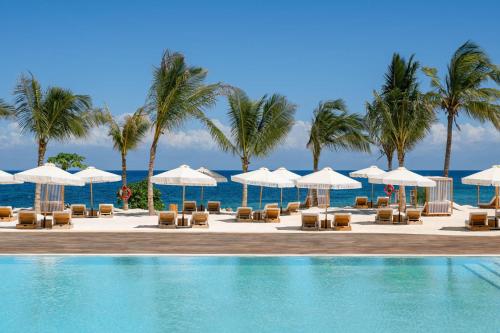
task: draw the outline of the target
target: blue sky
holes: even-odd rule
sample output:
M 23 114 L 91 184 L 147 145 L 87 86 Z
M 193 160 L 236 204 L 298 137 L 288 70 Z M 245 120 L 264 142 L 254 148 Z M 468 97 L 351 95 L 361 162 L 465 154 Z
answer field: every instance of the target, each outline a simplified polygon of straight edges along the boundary
M 20 73 L 32 71 L 44 86 L 55 85 L 91 95 L 96 106 L 107 105 L 115 115 L 130 113 L 143 104 L 151 81 L 152 67 L 158 64 L 163 50 L 168 49 L 185 53 L 188 63 L 208 68 L 208 82 L 220 81 L 242 88 L 253 98 L 276 92 L 283 94 L 298 105 L 297 123 L 285 144 L 266 159 L 252 161 L 252 167 L 262 166 L 277 167 L 283 165 L 293 169 L 309 169 L 312 163 L 310 154 L 305 148 L 308 124 L 313 109 L 320 100 L 343 98 L 352 112 L 364 113 L 364 104 L 382 84 L 383 76 L 393 52 L 408 56 L 413 53 L 423 65 L 437 67 L 442 74 L 453 51 L 469 38 L 481 45 L 496 63 L 500 62 L 498 14 L 500 5 L 499 1 L 411 1 L 346 1 L 342 2 L 316 1 L 0 1 L 0 33 L 2 48 L 0 55 L 0 97 L 11 102 L 13 89 Z M 181 129 L 168 135 L 161 143 L 157 160 L 157 169 L 172 168 L 182 163 L 219 169 L 239 169 L 239 158 L 218 151 L 199 124 L 190 122 Z M 452 159 L 452 169 L 480 169 L 500 162 L 500 133 L 488 125 L 482 125 L 465 117 L 459 117 L 462 131 L 457 134 Z M 112 150 L 104 127 L 93 131 L 87 140 L 50 144 L 48 157 L 61 151 L 81 153 L 87 157 L 87 163 L 103 168 L 118 168 L 120 164 L 119 154 Z M 0 124 L 0 154 L 15 154 L 15 159 L 0 159 L 0 169 L 28 168 L 36 163 L 36 151 L 31 137 L 20 134 L 16 125 L 2 120 Z M 407 167 L 419 169 L 442 169 L 444 142 L 444 125 L 439 123 L 434 126 L 428 138 L 407 156 Z M 337 152 L 325 152 L 319 164 L 340 169 L 360 168 L 370 164 L 386 165 L 376 151 L 372 154 Z M 147 142 L 129 156 L 129 168 L 146 169 L 149 148 Z M 225 125 L 227 105 L 222 98 L 215 108 L 208 111 L 209 116 Z M 429 82 L 422 75 L 422 86 L 426 89 Z M 184 148 L 187 143 L 192 147 L 188 152 Z

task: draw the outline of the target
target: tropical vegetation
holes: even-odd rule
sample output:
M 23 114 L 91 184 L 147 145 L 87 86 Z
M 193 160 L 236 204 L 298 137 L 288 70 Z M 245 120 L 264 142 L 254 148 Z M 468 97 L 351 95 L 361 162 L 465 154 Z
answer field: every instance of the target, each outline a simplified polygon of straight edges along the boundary
M 454 125 L 459 129 L 457 119 L 460 114 L 464 114 L 481 122 L 490 122 L 500 131 L 500 106 L 498 102 L 500 98 L 500 90 L 486 85 L 488 81 L 500 84 L 500 70 L 480 47 L 469 40 L 457 49 L 450 60 L 444 80 L 440 80 L 437 69 L 427 67 L 423 68 L 424 73 L 430 77 L 433 90 L 429 95 L 437 107 L 445 112 L 447 120 L 447 137 L 443 171 L 443 175 L 447 177 L 449 173 Z
M 166 51 L 163 55 L 160 65 L 154 69 L 153 82 L 150 89 L 147 106 L 151 121 L 153 134 L 149 157 L 148 172 L 148 210 L 151 215 L 155 214 L 152 179 L 158 144 L 161 136 L 165 133 L 179 127 L 188 119 L 193 118 L 198 119 L 211 126 L 210 120 L 204 114 L 204 109 L 214 106 L 221 88 L 221 84 L 204 84 L 208 72 L 200 67 L 188 66 L 182 53 Z
M 117 120 L 118 119 L 111 118 L 109 124 L 109 131 L 108 133 L 113 142 L 114 149 L 120 152 L 121 156 L 122 176 L 122 185 L 123 187 L 127 186 L 127 156 L 128 152 L 137 148 L 146 135 L 150 125 L 148 117 L 143 108 L 139 108 L 134 114 L 125 116 L 122 122 Z M 123 209 L 128 210 L 128 200 L 123 198 Z
M 67 89 L 56 87 L 49 87 L 45 92 L 32 74 L 28 76 L 22 75 L 14 91 L 15 99 L 14 116 L 23 133 L 31 133 L 35 138 L 38 150 L 37 161 L 38 166 L 43 164 L 48 145 L 51 140 L 63 141 L 76 137 L 85 137 L 91 128 L 102 123 L 104 118 L 101 112 L 92 108 L 91 98 L 86 95 L 75 94 Z M 35 210 L 40 212 L 40 186 L 37 184 L 35 192 Z
M 128 204 L 129 208 L 134 209 L 148 209 L 148 180 L 144 178 L 144 180 L 137 182 L 130 183 L 128 186 L 131 191 L 131 195 L 128 200 Z M 164 210 L 165 206 L 161 198 L 161 192 L 158 188 L 154 187 L 153 188 L 154 208 L 159 211 Z M 117 197 L 118 204 L 123 204 L 123 201 L 118 192 Z
M 220 129 L 215 128 L 211 125 L 211 133 L 215 140 L 223 150 L 229 151 L 240 158 L 243 172 L 247 172 L 250 164 L 253 157 L 263 157 L 269 154 L 284 140 L 294 124 L 294 117 L 296 106 L 288 101 L 285 96 L 274 94 L 270 96 L 264 96 L 257 100 L 252 100 L 240 89 L 234 88 L 228 94 L 229 109 L 227 113 L 230 125 L 230 133 L 227 135 Z M 246 206 L 248 193 L 247 185 L 243 183 L 242 206 Z
M 73 153 L 66 153 L 62 152 L 54 156 L 48 158 L 46 162 L 52 163 L 64 170 L 68 170 L 74 168 L 83 169 L 87 167 L 84 163 L 86 157 Z

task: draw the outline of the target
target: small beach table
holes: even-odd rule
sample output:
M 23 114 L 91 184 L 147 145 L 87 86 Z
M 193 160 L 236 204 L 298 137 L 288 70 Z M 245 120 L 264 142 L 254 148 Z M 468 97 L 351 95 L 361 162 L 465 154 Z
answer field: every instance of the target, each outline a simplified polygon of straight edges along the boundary
M 261 222 L 264 221 L 264 211 L 262 210 L 256 210 L 258 211 L 254 211 L 253 214 L 252 219 L 253 217 L 253 221 L 257 222 Z

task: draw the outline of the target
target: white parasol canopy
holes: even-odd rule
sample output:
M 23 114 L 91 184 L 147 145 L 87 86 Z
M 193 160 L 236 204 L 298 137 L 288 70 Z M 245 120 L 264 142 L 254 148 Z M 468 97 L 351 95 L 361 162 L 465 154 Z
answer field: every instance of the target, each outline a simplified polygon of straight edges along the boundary
M 341 174 L 335 171 L 331 167 L 326 167 L 321 170 L 302 177 L 296 181 L 296 185 L 301 188 L 322 189 L 353 189 L 362 188 L 361 183 L 348 177 Z
M 203 173 L 196 170 L 192 169 L 187 165 L 182 165 L 177 168 L 156 175 L 151 178 L 153 183 L 161 185 L 167 185 L 190 186 L 216 186 L 216 181 L 213 177 L 208 176 Z
M 370 167 L 351 172 L 349 175 L 350 177 L 359 178 L 367 178 L 375 176 L 380 176 L 386 173 L 387 172 L 381 169 L 376 166 L 370 166 Z M 373 208 L 374 188 L 374 183 L 372 183 L 371 190 L 371 205 Z
M 15 174 L 14 177 L 15 180 L 28 182 L 40 184 L 55 185 L 82 186 L 85 184 L 80 178 L 72 174 L 57 167 L 51 163 L 45 163 L 44 165 Z
M 386 184 L 404 186 L 432 187 L 436 186 L 435 181 L 420 175 L 408 170 L 404 167 L 399 167 L 396 169 L 377 176 L 372 176 L 368 178 L 370 183 L 381 184 Z
M 301 176 L 297 174 L 290 171 L 283 167 L 281 167 L 271 172 L 273 173 L 272 174 L 279 176 L 289 180 L 295 183 L 295 181 L 302 177 Z M 281 187 L 280 200 L 280 208 L 282 205 L 283 189 Z M 297 189 L 297 200 L 300 201 L 300 194 L 298 186 Z
M 20 184 L 24 182 L 16 180 L 15 180 L 13 175 L 4 171 L 0 170 L 0 184 L 6 184 L 4 185 L 13 184 Z
M 89 167 L 74 174 L 76 176 L 82 179 L 86 183 L 100 183 L 113 182 L 117 182 L 121 180 L 121 176 L 105 171 L 96 168 L 90 165 Z
M 196 170 L 196 171 L 200 172 L 215 179 L 217 183 L 226 182 L 228 181 L 227 178 L 222 175 L 218 173 L 208 169 L 204 167 L 201 167 Z
M 462 183 L 470 185 L 491 186 L 500 186 L 500 165 L 495 165 L 490 168 L 474 174 L 462 178 Z
M 259 168 L 259 169 L 252 171 L 244 173 L 231 176 L 231 180 L 242 184 L 259 186 L 283 188 L 294 187 L 295 185 L 293 181 L 271 172 L 266 168 Z

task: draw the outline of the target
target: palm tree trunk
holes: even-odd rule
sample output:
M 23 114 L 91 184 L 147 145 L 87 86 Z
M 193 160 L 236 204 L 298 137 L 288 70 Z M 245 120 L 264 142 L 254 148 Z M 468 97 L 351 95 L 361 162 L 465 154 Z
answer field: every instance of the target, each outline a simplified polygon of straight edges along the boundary
M 124 152 L 123 151 L 121 155 L 122 159 L 122 187 L 125 187 L 127 184 L 127 174 L 126 157 L 126 153 Z M 123 201 L 123 210 L 128 210 L 128 199 L 124 198 Z
M 147 195 L 148 207 L 149 215 L 155 215 L 154 201 L 153 196 L 153 189 L 152 178 L 154 169 L 154 165 L 156 153 L 158 138 L 154 138 L 152 144 L 150 151 L 150 158 L 148 168 L 148 175 L 147 179 L 148 185 Z
M 453 128 L 453 124 L 454 118 L 453 113 L 449 112 L 448 111 L 447 136 L 446 147 L 444 165 L 443 176 L 448 178 L 450 162 L 451 154 Z
M 248 189 L 247 184 L 243 184 L 242 197 L 242 207 L 247 207 Z M 247 157 L 243 157 L 242 160 L 242 169 L 243 173 L 249 172 L 248 171 L 248 167 L 250 163 Z
M 318 193 L 317 189 L 312 189 L 311 192 L 311 206 L 318 206 Z M 313 152 L 313 172 L 314 172 L 318 171 L 319 167 L 319 154 L 314 154 Z
M 37 166 L 39 166 L 43 165 L 44 160 L 47 147 L 47 143 L 43 140 L 39 140 L 38 143 L 38 155 Z M 36 183 L 35 188 L 35 197 L 34 204 L 35 210 L 37 213 L 41 213 L 41 185 Z
M 399 186 L 399 193 L 398 191 L 399 196 L 398 201 L 399 199 L 399 210 L 404 212 L 406 207 L 406 203 L 405 186 Z M 404 160 L 405 156 L 403 151 L 398 149 L 397 154 L 399 167 L 404 167 Z
M 387 167 L 388 171 L 391 171 L 392 169 L 393 156 L 393 152 L 388 152 L 386 153 L 387 163 Z

